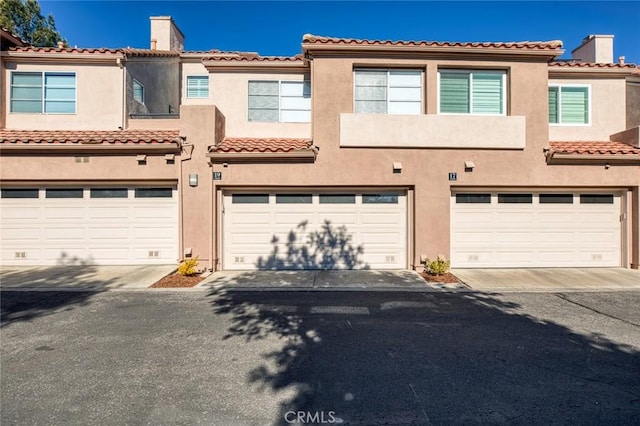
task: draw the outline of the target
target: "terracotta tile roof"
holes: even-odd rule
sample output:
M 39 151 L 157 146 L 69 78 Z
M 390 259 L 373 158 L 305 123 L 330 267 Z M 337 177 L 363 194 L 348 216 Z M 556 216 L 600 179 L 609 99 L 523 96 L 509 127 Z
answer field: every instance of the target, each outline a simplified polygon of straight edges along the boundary
M 203 58 L 203 61 L 241 61 L 248 62 L 252 61 L 261 62 L 292 62 L 303 61 L 304 57 L 301 53 L 294 56 L 261 56 L 256 53 L 243 52 L 233 53 L 221 52 L 220 54 L 213 56 Z
M 16 47 L 8 49 L 11 52 L 20 52 L 43 53 L 69 53 L 92 54 L 114 54 L 121 53 L 123 49 L 99 48 L 79 48 L 75 47 L 71 48 L 46 47 L 26 46 L 21 47 Z
M 308 150 L 312 150 L 312 140 L 308 139 L 290 138 L 233 138 L 229 137 L 224 139 L 221 143 L 210 148 L 210 152 L 223 153 L 255 152 L 272 153 L 278 153 Z
M 82 54 L 123 54 L 134 57 L 146 56 L 167 57 L 179 56 L 181 52 L 175 51 L 171 51 L 133 48 L 86 48 L 70 47 L 66 48 L 48 47 L 22 46 L 24 47 L 18 47 L 10 48 L 9 51 L 14 52 L 45 53 L 59 53 Z
M 627 63 L 629 64 L 609 63 L 597 63 L 585 62 L 563 61 L 555 61 L 549 63 L 549 66 L 556 67 L 584 68 L 619 68 L 621 69 L 628 68 L 632 69 L 637 68 L 635 64 Z
M 433 47 L 453 47 L 476 48 L 490 48 L 505 49 L 509 50 L 516 49 L 554 50 L 562 48 L 562 42 L 557 40 L 544 42 L 531 42 L 527 41 L 521 42 L 446 42 L 424 41 L 402 41 L 380 40 L 369 40 L 346 38 L 327 37 L 304 34 L 302 43 L 313 44 L 356 45 L 381 46 L 410 46 Z
M 153 144 L 174 143 L 179 135 L 179 130 L 114 130 L 116 131 L 107 130 L 8 130 L 4 129 L 0 131 L 0 147 L 11 145 L 34 144 L 50 145 L 77 144 L 83 145 L 88 144 L 94 145 L 103 144 Z
M 636 155 L 640 156 L 640 149 L 624 143 L 609 141 L 585 141 L 557 142 L 549 142 L 550 154 L 591 154 L 595 155 L 599 154 L 610 155 Z
M 158 50 L 146 49 L 130 48 L 126 48 L 121 50 L 126 56 L 137 57 L 176 57 L 180 56 L 181 52 L 173 50 Z
M 30 45 L 26 41 L 22 40 L 20 36 L 8 29 L 3 27 L 0 27 L 0 32 L 2 36 L 3 37 L 11 41 L 15 44 L 24 45 Z

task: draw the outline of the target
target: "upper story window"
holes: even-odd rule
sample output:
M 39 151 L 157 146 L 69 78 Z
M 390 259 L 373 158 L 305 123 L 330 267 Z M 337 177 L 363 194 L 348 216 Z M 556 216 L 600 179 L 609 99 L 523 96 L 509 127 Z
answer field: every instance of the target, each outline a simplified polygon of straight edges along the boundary
M 144 103 L 144 87 L 141 83 L 134 79 L 133 82 L 133 99 L 140 103 Z
M 354 98 L 355 102 L 354 109 L 355 113 L 410 114 L 422 114 L 422 72 L 418 70 L 391 70 L 355 69 L 355 77 Z
M 506 71 L 470 70 L 451 70 L 447 69 L 438 71 L 439 83 L 439 99 L 438 103 L 439 113 L 491 115 L 506 115 Z
M 311 90 L 309 81 L 249 81 L 248 86 L 248 121 L 253 122 L 311 122 Z
M 590 91 L 588 85 L 550 85 L 548 90 L 549 108 L 549 123 L 553 124 L 580 125 L 588 125 L 590 122 Z
M 209 76 L 186 76 L 186 92 L 187 98 L 209 98 Z
M 76 112 L 76 74 L 72 72 L 16 72 L 11 73 L 11 85 L 10 112 L 15 113 L 73 114 Z

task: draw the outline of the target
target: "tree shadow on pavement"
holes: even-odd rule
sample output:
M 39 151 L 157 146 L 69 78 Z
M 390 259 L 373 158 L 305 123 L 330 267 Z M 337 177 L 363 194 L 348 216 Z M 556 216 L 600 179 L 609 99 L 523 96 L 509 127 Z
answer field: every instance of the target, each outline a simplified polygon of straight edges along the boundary
M 85 306 L 96 291 L 82 291 L 82 286 L 94 286 L 98 284 L 106 287 L 115 280 L 107 278 L 98 277 L 97 270 L 92 258 L 82 258 L 69 256 L 66 252 L 62 252 L 56 261 L 55 266 L 26 267 L 3 266 L 0 270 L 0 285 L 2 289 L 0 304 L 0 327 L 5 327 L 15 322 L 24 321 L 29 321 L 40 316 L 51 314 L 61 309 L 69 309 L 73 306 Z M 58 292 L 54 291 L 24 291 L 35 287 L 55 289 L 56 287 L 75 288 L 75 291 Z M 12 288 L 19 288 L 23 291 L 12 291 Z
M 0 294 L 0 328 L 6 327 L 14 323 L 25 321 L 30 321 L 39 317 L 53 314 L 62 310 L 67 310 L 86 305 L 89 303 L 89 299 L 97 293 L 95 292 L 82 291 L 60 292 L 39 291 L 35 292 L 13 291 L 3 290 Z
M 273 247 L 271 253 L 267 256 L 258 258 L 256 264 L 257 270 L 298 270 L 367 269 L 368 265 L 361 258 L 364 251 L 363 245 L 353 246 L 352 237 L 345 226 L 333 226 L 330 221 L 326 220 L 319 230 L 307 231 L 308 221 L 304 221 L 298 224 L 296 230 L 290 230 L 287 236 L 286 242 L 282 243 L 277 235 L 273 235 L 271 242 Z M 284 248 L 282 254 L 280 248 Z
M 224 339 L 234 339 L 239 346 L 257 340 L 275 337 L 280 342 L 278 350 L 263 354 L 261 365 L 254 365 L 244 379 L 267 393 L 293 392 L 293 396 L 282 403 L 274 425 L 331 423 L 338 420 L 348 425 L 481 423 L 552 424 L 631 424 L 640 422 L 640 354 L 636 348 L 616 343 L 596 334 L 582 335 L 558 324 L 530 316 L 517 304 L 484 294 L 466 293 L 361 293 L 356 297 L 333 292 L 307 293 L 295 292 L 266 293 L 214 290 L 210 294 L 214 312 L 232 321 Z

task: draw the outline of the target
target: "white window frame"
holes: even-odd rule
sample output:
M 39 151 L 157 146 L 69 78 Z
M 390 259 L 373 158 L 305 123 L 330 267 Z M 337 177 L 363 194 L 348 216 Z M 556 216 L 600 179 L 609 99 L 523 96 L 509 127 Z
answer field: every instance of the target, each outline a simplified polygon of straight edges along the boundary
M 477 116 L 507 116 L 507 100 L 509 91 L 507 85 L 507 70 L 481 69 L 453 69 L 443 68 L 438 70 L 437 75 L 437 115 L 461 115 L 468 116 L 472 115 Z M 502 102 L 502 113 L 498 114 L 478 113 L 473 113 L 473 79 L 472 74 L 475 72 L 485 74 L 502 74 L 502 80 L 503 97 Z M 441 72 L 466 74 L 471 75 L 469 82 L 470 113 L 454 113 L 442 112 L 440 111 L 441 103 Z
M 10 114 L 30 114 L 53 115 L 76 115 L 78 112 L 78 104 L 77 100 L 78 94 L 78 90 L 77 75 L 76 71 L 44 71 L 22 70 L 12 70 L 9 81 L 9 103 L 8 108 Z M 28 73 L 35 74 L 41 74 L 42 79 L 41 92 L 41 112 L 14 112 L 11 107 L 11 101 L 13 101 L 13 73 L 20 73 L 24 74 Z M 74 93 L 74 112 L 46 112 L 45 104 L 47 100 L 45 96 L 46 90 L 46 74 L 73 74 L 75 80 Z
M 210 78 L 209 74 L 203 75 L 205 74 L 191 74 L 185 76 L 185 90 L 184 94 L 186 99 L 208 99 L 210 95 Z M 206 78 L 207 80 L 207 95 L 205 96 L 189 96 L 189 78 L 192 78 L 190 77 L 201 78 Z
M 586 84 L 572 83 L 549 83 L 547 88 L 558 88 L 558 123 L 552 123 L 548 122 L 548 113 L 547 116 L 547 121 L 549 126 L 556 127 L 590 127 L 592 124 L 592 95 L 591 84 L 585 83 Z M 561 109 L 562 101 L 561 92 L 563 87 L 574 88 L 586 88 L 587 92 L 588 112 L 587 123 L 561 123 Z M 547 98 L 547 108 L 548 106 L 548 96 Z
M 282 121 L 282 83 L 300 83 L 309 85 L 310 101 L 312 96 L 311 89 L 311 84 L 310 80 L 275 80 L 277 79 L 261 80 L 252 79 L 247 81 L 247 94 L 246 121 L 249 123 L 300 123 L 305 124 L 311 122 L 311 105 L 309 109 L 309 114 L 310 118 L 309 121 Z M 249 95 L 250 97 L 249 88 L 249 84 L 253 82 L 256 83 L 269 82 L 273 83 L 274 82 L 278 82 L 278 121 L 249 121 Z
M 133 90 L 132 91 L 132 96 L 134 100 L 135 101 L 140 103 L 144 105 L 145 99 L 145 89 L 144 85 L 137 80 L 133 78 L 132 86 Z M 136 99 L 135 92 L 135 87 L 137 83 L 141 87 L 142 91 L 142 99 L 140 100 Z
M 362 113 L 356 113 L 356 73 L 359 71 L 377 71 L 381 72 L 385 71 L 387 74 L 386 99 L 386 113 L 377 113 L 375 114 L 388 115 L 423 115 L 425 110 L 424 105 L 424 97 L 425 73 L 423 69 L 411 68 L 374 68 L 358 67 L 353 69 L 353 112 L 357 114 L 364 114 Z M 420 73 L 420 113 L 409 113 L 401 114 L 389 112 L 389 107 L 392 102 L 389 96 L 390 84 L 390 80 L 389 76 L 391 71 L 412 72 Z

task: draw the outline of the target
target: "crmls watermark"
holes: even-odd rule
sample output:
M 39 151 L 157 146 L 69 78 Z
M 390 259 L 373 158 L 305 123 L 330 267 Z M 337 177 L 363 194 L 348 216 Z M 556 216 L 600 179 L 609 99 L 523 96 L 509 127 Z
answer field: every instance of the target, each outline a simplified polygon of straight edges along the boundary
M 338 423 L 338 419 L 335 415 L 335 411 L 319 411 L 315 412 L 301 411 L 287 411 L 284 415 L 285 421 L 290 424 L 331 424 Z

